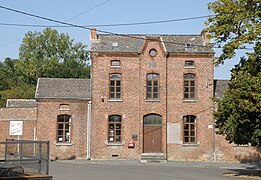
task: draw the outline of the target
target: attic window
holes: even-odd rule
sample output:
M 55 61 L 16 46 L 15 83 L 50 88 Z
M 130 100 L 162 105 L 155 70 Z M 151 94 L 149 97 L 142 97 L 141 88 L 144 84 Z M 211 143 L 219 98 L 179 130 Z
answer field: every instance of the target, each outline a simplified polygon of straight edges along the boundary
M 185 47 L 187 48 L 191 48 L 192 47 L 191 43 L 185 43 Z

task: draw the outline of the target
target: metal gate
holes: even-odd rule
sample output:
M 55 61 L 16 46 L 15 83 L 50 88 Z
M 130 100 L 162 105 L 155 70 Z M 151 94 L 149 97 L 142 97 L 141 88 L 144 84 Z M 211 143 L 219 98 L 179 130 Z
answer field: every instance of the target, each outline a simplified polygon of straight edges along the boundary
M 43 174 L 48 175 L 49 173 L 49 141 L 39 141 L 21 140 L 17 140 L 7 139 L 6 142 L 0 142 L 0 163 L 10 167 L 15 166 L 21 166 L 24 170 L 25 172 L 30 173 Z

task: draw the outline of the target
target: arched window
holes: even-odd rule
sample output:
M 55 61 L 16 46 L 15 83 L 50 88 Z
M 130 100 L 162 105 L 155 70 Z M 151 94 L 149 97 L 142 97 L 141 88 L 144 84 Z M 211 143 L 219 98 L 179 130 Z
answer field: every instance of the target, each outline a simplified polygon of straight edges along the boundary
M 151 114 L 144 116 L 144 125 L 161 125 L 162 123 L 162 117 L 160 115 L 154 114 Z
M 121 140 L 122 135 L 121 130 L 121 116 L 119 115 L 111 115 L 110 117 L 109 115 L 108 122 L 108 139 L 109 143 L 120 143 L 122 139 Z
M 195 144 L 196 142 L 196 116 L 190 115 L 188 115 L 183 117 L 184 129 L 184 144 Z
M 71 141 L 71 116 L 67 115 L 60 115 L 58 116 L 57 117 L 57 125 L 58 129 L 57 136 L 57 142 L 60 143 L 70 143 Z
M 195 90 L 196 86 L 195 81 L 195 76 L 197 75 L 193 74 L 184 74 L 184 99 L 195 99 Z
M 147 80 L 146 95 L 146 99 L 150 100 L 159 99 L 159 75 L 154 73 L 149 73 L 151 74 L 147 74 Z
M 110 99 L 120 99 L 121 97 L 121 74 L 110 74 Z

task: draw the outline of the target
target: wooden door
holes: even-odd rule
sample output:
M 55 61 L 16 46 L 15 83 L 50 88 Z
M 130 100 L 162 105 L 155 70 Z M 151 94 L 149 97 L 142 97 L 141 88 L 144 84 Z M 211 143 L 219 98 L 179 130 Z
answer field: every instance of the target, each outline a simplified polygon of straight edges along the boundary
M 158 153 L 162 152 L 162 127 L 160 126 L 144 126 L 144 153 Z
M 143 136 L 143 152 L 146 153 L 161 153 L 162 151 L 162 126 L 161 121 L 162 123 L 161 116 L 157 115 L 148 115 L 144 117 L 144 121 Z

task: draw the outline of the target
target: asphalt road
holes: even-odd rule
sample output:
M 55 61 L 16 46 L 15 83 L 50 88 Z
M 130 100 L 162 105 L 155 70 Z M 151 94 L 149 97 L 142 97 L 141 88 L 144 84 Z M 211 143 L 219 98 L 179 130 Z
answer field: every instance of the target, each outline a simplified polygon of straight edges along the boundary
M 235 176 L 232 176 L 232 174 L 251 174 L 252 172 L 256 173 L 260 173 L 260 169 L 256 169 L 256 167 L 244 167 L 241 165 L 224 164 L 204 163 L 183 163 L 179 162 L 163 163 L 141 163 L 137 161 L 96 161 L 74 160 L 70 160 L 66 161 L 55 161 L 50 163 L 50 175 L 52 175 L 54 180 L 227 180 L 239 180 L 239 178 Z M 248 178 L 240 177 L 240 179 L 261 179 L 261 176 L 248 176 Z

